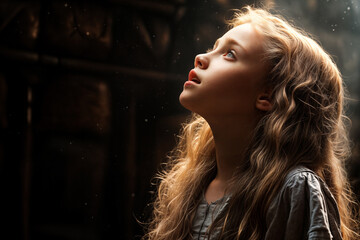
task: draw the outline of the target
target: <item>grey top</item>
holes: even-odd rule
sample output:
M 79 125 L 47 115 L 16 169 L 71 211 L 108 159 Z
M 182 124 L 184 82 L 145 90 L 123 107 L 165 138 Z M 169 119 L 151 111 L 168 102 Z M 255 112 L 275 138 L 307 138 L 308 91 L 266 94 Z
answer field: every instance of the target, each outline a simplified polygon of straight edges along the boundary
M 338 240 L 342 239 L 340 229 L 340 217 L 335 199 L 326 185 L 314 172 L 304 167 L 297 167 L 288 174 L 283 185 L 278 194 L 271 203 L 266 215 L 266 222 L 267 230 L 265 240 L 278 240 L 282 239 L 291 240 L 318 240 L 329 239 Z M 230 197 L 226 196 L 213 203 L 208 204 L 204 197 L 198 207 L 193 224 L 193 240 L 207 240 L 206 231 L 213 221 L 226 206 Z M 208 239 L 216 239 L 216 233 Z
M 194 220 L 193 225 L 192 231 L 193 239 L 196 240 L 210 239 L 211 240 L 216 239 L 216 235 L 212 236 L 209 237 L 211 238 L 207 238 L 207 231 L 208 227 L 212 224 L 213 220 L 222 212 L 228 203 L 228 201 L 230 198 L 229 196 L 225 196 L 222 198 L 216 201 L 209 204 L 207 202 L 204 196 L 203 197 L 197 209 Z

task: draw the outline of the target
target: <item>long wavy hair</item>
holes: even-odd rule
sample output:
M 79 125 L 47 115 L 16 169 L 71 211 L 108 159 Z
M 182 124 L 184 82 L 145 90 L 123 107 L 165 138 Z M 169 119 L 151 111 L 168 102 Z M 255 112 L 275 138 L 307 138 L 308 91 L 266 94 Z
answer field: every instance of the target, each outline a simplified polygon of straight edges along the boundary
M 270 204 L 280 189 L 288 172 L 296 166 L 302 165 L 312 170 L 325 181 L 337 202 L 341 220 L 342 239 L 349 240 L 360 236 L 356 233 L 357 222 L 354 217 L 356 205 L 346 176 L 345 161 L 350 153 L 347 132 L 348 121 L 344 114 L 344 88 L 341 74 L 329 55 L 307 34 L 281 18 L 262 9 L 256 9 L 249 6 L 237 12 L 229 23 L 229 27 L 233 27 L 250 22 L 264 38 L 264 59 L 272 66 L 265 81 L 272 90 L 271 99 L 273 108 L 264 114 L 257 125 L 247 149 L 245 161 L 241 172 L 236 172 L 230 184 L 232 191 L 230 201 L 225 211 L 214 221 L 209 230 L 210 234 L 220 228 L 219 239 L 263 239 L 266 233 L 265 216 Z M 211 129 L 205 119 L 194 113 L 192 119 L 183 126 L 177 145 L 164 169 L 159 175 L 160 179 L 156 199 L 153 205 L 153 217 L 144 239 L 158 240 L 191 239 L 192 222 L 202 194 L 216 173 L 215 145 Z

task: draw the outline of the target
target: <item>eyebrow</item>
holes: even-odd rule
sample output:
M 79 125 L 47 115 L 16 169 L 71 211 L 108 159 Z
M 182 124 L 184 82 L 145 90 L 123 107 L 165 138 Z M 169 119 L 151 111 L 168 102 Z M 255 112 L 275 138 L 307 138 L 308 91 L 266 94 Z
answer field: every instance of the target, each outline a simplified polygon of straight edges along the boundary
M 236 45 L 242 48 L 245 53 L 248 53 L 246 49 L 245 50 L 244 46 L 239 43 L 239 42 L 232 38 L 225 38 L 225 43 L 231 44 L 232 45 Z M 214 50 L 218 45 L 221 39 L 222 38 L 218 38 L 215 43 L 213 47 Z

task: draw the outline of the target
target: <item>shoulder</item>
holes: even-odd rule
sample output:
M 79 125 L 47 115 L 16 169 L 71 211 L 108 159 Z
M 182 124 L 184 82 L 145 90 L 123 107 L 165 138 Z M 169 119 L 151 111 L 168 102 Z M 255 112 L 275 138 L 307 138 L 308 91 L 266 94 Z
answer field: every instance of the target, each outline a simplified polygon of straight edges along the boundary
M 305 167 L 300 166 L 293 169 L 288 173 L 282 186 L 279 192 L 281 194 L 291 194 L 289 195 L 305 194 L 300 198 L 306 198 L 313 197 L 322 198 L 330 201 L 334 204 L 337 204 L 331 192 L 325 182 L 315 173 L 311 170 Z
M 304 239 L 312 239 L 312 237 L 328 237 L 332 236 L 335 239 L 342 239 L 339 228 L 340 224 L 340 218 L 336 202 L 331 192 L 324 181 L 311 170 L 305 167 L 299 166 L 290 171 L 286 177 L 284 183 L 281 187 L 279 192 L 272 202 L 268 210 L 266 218 L 268 227 L 273 228 L 286 225 L 283 234 L 296 234 Z
M 287 175 L 284 182 L 283 188 L 290 188 L 298 184 L 303 185 L 310 184 L 314 183 L 316 185 L 313 187 L 319 187 L 323 184 L 324 184 L 322 180 L 311 170 L 307 168 L 302 166 L 298 166 L 290 171 Z
M 280 197 L 291 199 L 291 204 L 299 204 L 302 202 L 310 208 L 315 208 L 319 206 L 324 213 L 328 213 L 327 209 L 328 210 L 332 211 L 337 219 L 340 219 L 335 198 L 334 197 L 327 185 L 316 173 L 309 169 L 303 166 L 299 166 L 290 171 L 287 175 L 278 195 Z

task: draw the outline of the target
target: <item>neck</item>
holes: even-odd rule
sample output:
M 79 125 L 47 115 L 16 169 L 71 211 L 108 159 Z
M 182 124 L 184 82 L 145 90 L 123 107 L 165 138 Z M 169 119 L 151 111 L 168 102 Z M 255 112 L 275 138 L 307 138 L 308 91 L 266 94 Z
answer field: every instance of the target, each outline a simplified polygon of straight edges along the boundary
M 236 170 L 244 163 L 244 155 L 257 121 L 234 117 L 227 118 L 221 118 L 221 121 L 212 120 L 208 121 L 212 131 L 214 138 L 216 151 L 217 171 L 216 180 L 223 182 L 228 182 L 231 178 Z

